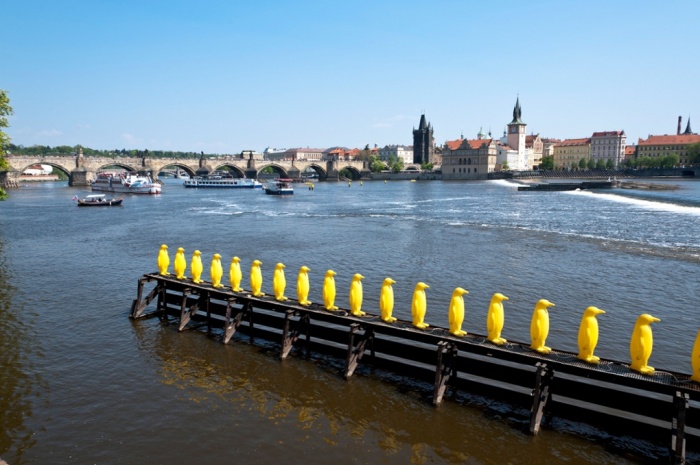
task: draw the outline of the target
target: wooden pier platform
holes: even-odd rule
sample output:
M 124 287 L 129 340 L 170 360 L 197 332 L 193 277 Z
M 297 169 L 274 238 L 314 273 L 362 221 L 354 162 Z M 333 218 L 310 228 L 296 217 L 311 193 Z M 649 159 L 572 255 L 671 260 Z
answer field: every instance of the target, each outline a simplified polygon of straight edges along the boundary
M 451 335 L 447 328 L 433 327 L 423 330 L 415 329 L 409 321 L 384 322 L 378 315 L 352 316 L 346 308 L 331 312 L 316 303 L 304 308 L 294 300 L 279 302 L 270 295 L 255 298 L 249 291 L 233 292 L 229 287 L 215 288 L 209 283 L 194 284 L 190 279 L 182 280 L 153 273 L 139 277 L 137 296 L 131 305 L 130 318 L 135 319 L 158 317 L 176 322 L 179 331 L 205 328 L 208 334 L 219 333 L 223 343 L 228 344 L 237 334 L 279 342 L 280 359 L 288 357 L 293 350 L 313 351 L 345 360 L 342 376 L 350 378 L 360 363 L 383 368 L 433 385 L 432 404 L 440 405 L 448 389 L 478 394 L 530 410 L 529 432 L 538 433 L 544 416 L 557 417 L 593 424 L 668 447 L 670 463 L 685 463 L 686 448 L 700 452 L 700 385 L 684 374 L 658 370 L 651 376 L 632 371 L 625 362 L 601 359 L 599 366 L 588 364 L 578 359 L 575 353 L 554 350 L 546 356 L 529 349 L 528 344 L 510 341 L 501 347 L 489 342 L 485 336 L 471 333 L 462 338 Z M 155 300 L 155 310 L 145 312 Z

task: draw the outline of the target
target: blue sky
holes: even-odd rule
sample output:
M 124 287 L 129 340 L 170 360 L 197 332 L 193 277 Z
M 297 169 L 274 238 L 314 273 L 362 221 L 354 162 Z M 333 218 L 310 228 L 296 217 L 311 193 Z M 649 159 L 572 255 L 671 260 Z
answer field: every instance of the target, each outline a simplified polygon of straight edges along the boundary
M 176 150 L 226 154 L 249 149 L 281 148 L 412 144 L 412 132 L 423 111 L 434 127 L 436 142 L 475 136 L 481 127 L 500 137 L 519 95 L 528 132 L 558 138 L 588 137 L 593 131 L 626 130 L 629 143 L 651 134 L 675 134 L 678 116 L 690 117 L 696 131 L 700 129 L 699 1 L 557 1 L 549 0 L 472 2 L 464 1 L 254 1 L 24 0 L 5 2 L 0 37 L 0 88 L 7 91 L 15 112 L 6 131 L 16 145 L 77 145 L 100 149 Z

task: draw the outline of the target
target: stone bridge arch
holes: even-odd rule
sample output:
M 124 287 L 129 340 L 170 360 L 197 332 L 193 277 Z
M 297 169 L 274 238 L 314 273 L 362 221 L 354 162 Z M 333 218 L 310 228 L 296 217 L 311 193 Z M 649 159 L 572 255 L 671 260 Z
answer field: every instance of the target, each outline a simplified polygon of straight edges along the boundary
M 215 169 L 212 171 L 218 171 L 224 168 L 228 171 L 232 173 L 235 177 L 242 178 L 246 177 L 245 169 L 243 169 L 236 164 L 230 163 L 225 163 L 220 165 L 215 165 Z
M 264 169 L 271 168 L 275 173 L 275 177 L 286 178 L 295 177 L 292 171 L 287 169 L 280 164 L 273 162 L 264 162 L 257 167 L 256 166 L 257 174 L 258 178 Z M 263 177 L 269 177 L 268 175 Z
M 189 164 L 183 163 L 174 162 L 172 163 L 163 164 L 159 169 L 158 174 L 167 168 L 174 167 L 178 169 L 178 170 L 182 170 L 186 172 L 188 176 L 192 177 L 196 175 L 197 170 L 192 168 Z
M 338 173 L 349 172 L 351 174 L 350 179 L 353 180 L 357 180 L 361 179 L 363 175 L 362 171 L 357 168 L 357 167 L 350 165 L 344 166 L 340 165 L 339 168 Z
M 326 180 L 328 176 L 328 173 L 325 166 L 321 166 L 320 164 L 315 163 L 311 163 L 301 172 L 302 176 L 304 172 L 308 172 L 309 169 L 312 169 L 314 173 L 318 174 L 318 179 L 321 180 Z

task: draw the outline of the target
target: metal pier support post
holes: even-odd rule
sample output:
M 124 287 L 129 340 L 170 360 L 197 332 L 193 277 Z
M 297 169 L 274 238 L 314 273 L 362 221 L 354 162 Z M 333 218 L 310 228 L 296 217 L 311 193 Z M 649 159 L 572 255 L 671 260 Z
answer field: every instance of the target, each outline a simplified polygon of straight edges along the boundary
M 141 315 L 145 309 L 153 300 L 158 294 L 160 298 L 160 293 L 166 291 L 163 285 L 159 284 L 147 295 L 145 299 L 142 299 L 144 283 L 150 282 L 155 279 L 149 276 L 145 276 L 138 279 L 138 283 L 137 298 L 132 303 L 130 314 L 130 318 L 135 319 L 141 318 Z M 157 311 L 161 310 L 161 305 L 158 305 Z
M 233 305 L 237 300 L 237 298 L 234 297 L 227 299 L 226 320 L 223 343 L 227 344 L 233 336 L 245 316 L 249 316 L 249 320 L 252 327 L 252 322 L 250 313 L 252 313 L 252 303 L 248 302 L 237 312 L 233 318 L 231 316 L 234 310 Z
M 456 376 L 456 360 L 458 353 L 457 345 L 444 341 L 440 341 L 437 345 L 437 357 L 433 398 L 433 405 L 437 406 L 441 403 L 446 390 L 448 381 L 452 376 Z
M 550 385 L 554 374 L 553 370 L 544 363 L 536 363 L 537 370 L 536 373 L 535 387 L 532 392 L 533 402 L 531 409 L 530 424 L 530 432 L 535 436 L 539 431 L 545 407 L 551 395 L 550 390 Z
M 189 296 L 192 292 L 192 288 L 185 288 L 182 292 L 181 304 L 180 309 L 180 320 L 178 328 L 178 331 L 183 331 L 185 327 L 190 320 L 192 316 L 196 313 L 199 307 L 199 302 L 196 303 L 189 308 L 189 311 L 187 308 L 187 301 Z
M 345 379 L 351 378 L 357 366 L 365 351 L 368 341 L 372 347 L 374 339 L 374 331 L 371 329 L 365 329 L 363 334 L 360 336 L 359 341 L 355 345 L 355 336 L 361 328 L 361 325 L 357 323 L 352 323 L 350 326 L 349 333 L 348 348 L 346 362 L 346 366 L 344 374 Z M 372 351 L 372 355 L 374 355 L 373 350 Z
M 294 344 L 298 339 L 303 330 L 305 334 L 307 343 L 306 346 L 307 354 L 308 356 L 310 336 L 309 332 L 310 318 L 306 313 L 300 317 L 298 321 L 292 322 L 291 317 L 299 314 L 299 312 L 294 310 L 287 310 L 285 313 L 285 319 L 283 327 L 282 343 L 281 348 L 280 358 L 285 359 L 289 354 Z
M 670 456 L 670 463 L 675 465 L 686 463 L 685 456 L 685 419 L 689 401 L 689 395 L 676 390 L 673 400 L 673 416 L 672 420 Z

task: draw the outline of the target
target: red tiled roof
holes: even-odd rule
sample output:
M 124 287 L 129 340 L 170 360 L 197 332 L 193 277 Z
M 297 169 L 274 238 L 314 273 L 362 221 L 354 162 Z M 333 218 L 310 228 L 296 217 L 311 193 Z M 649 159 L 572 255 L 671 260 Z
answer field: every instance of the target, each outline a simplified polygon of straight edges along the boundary
M 564 140 L 557 144 L 557 146 L 578 146 L 585 145 L 590 143 L 590 139 L 588 138 L 582 138 L 578 139 L 570 139 Z
M 455 150 L 459 148 L 464 140 L 465 139 L 456 139 L 458 140 L 446 141 L 445 145 L 446 144 L 450 150 Z
M 484 146 L 489 146 L 494 139 L 457 139 L 459 140 L 447 141 L 446 140 L 446 144 L 450 150 L 456 150 L 462 147 L 467 148 L 463 146 L 466 142 L 471 150 L 476 150 L 481 148 Z
M 470 144 L 471 149 L 476 150 L 485 146 L 486 146 L 490 145 L 493 139 L 474 139 L 466 141 Z
M 658 135 L 654 136 L 650 135 L 646 140 L 640 138 L 637 145 L 645 146 L 671 144 L 684 145 L 700 142 L 700 135 L 690 134 L 692 135 L 686 135 L 683 134 L 679 135 Z
M 634 145 L 629 145 L 625 147 L 625 156 L 630 155 L 634 155 L 636 150 L 636 146 Z

